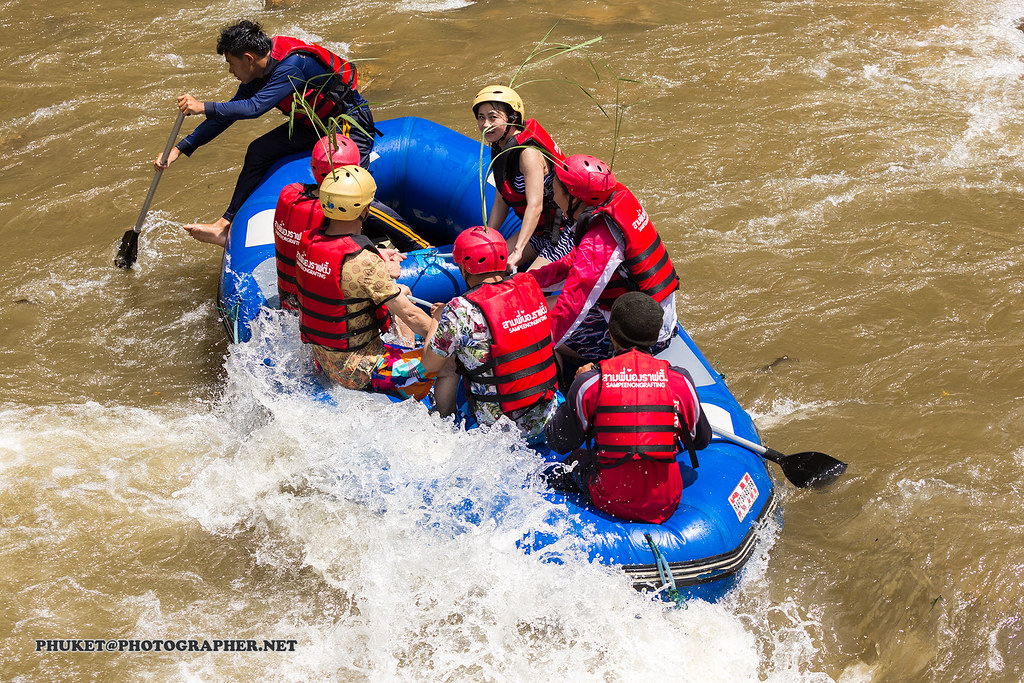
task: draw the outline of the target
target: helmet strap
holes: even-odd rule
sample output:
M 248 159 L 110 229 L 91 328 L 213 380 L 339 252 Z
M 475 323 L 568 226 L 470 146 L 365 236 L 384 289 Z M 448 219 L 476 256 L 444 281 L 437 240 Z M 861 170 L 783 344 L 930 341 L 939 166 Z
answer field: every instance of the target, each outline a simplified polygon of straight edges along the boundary
M 502 136 L 497 142 L 498 146 L 503 146 L 508 139 L 513 130 L 513 125 L 510 121 L 505 123 L 506 129 Z
M 570 194 L 568 205 L 568 218 L 571 220 L 575 220 L 574 217 L 576 212 L 583 203 L 580 199 Z

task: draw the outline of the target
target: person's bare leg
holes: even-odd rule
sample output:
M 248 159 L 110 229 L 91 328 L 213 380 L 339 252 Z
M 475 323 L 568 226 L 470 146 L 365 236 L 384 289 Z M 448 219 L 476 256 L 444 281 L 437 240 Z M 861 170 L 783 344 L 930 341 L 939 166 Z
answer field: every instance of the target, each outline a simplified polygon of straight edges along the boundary
M 552 262 L 545 258 L 540 256 L 536 256 L 530 266 L 528 270 L 534 270 L 543 266 L 547 265 Z
M 438 373 L 434 383 L 434 396 L 435 408 L 442 417 L 454 414 L 457 406 L 456 402 L 459 377 L 455 371 L 453 358 L 449 358 Z
M 557 292 L 561 290 L 564 282 L 560 282 L 552 286 L 542 290 L 545 294 L 545 299 L 549 309 L 553 309 L 557 300 Z M 548 259 L 538 256 L 533 261 L 528 270 L 531 271 L 551 263 Z
M 230 221 L 222 217 L 212 224 L 204 224 L 196 223 L 184 225 L 183 228 L 192 237 L 198 241 L 206 243 L 215 244 L 225 248 L 230 228 Z

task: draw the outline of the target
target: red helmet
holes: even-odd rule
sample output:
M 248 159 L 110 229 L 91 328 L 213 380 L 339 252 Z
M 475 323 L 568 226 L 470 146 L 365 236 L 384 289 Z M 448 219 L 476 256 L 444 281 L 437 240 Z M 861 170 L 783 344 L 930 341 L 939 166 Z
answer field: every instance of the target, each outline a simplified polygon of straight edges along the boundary
M 495 272 L 504 272 L 507 268 L 508 250 L 506 241 L 499 232 L 484 226 L 476 226 L 467 229 L 460 233 L 454 242 L 453 251 L 454 262 L 466 272 L 472 274 L 479 274 Z
M 319 185 L 334 168 L 349 165 L 358 165 L 360 161 L 360 151 L 354 142 L 346 136 L 337 133 L 333 147 L 329 136 L 323 137 L 314 145 L 311 158 L 311 167 L 315 182 Z
M 607 164 L 592 156 L 584 154 L 576 154 L 554 164 L 555 173 L 570 194 L 589 205 L 600 205 L 610 197 L 616 186 L 616 179 Z

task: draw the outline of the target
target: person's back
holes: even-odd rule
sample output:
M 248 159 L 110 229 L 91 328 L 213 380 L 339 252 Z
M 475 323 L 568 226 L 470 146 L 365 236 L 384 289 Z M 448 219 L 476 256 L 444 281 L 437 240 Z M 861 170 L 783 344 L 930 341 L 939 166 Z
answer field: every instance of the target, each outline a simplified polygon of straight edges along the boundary
M 528 273 L 506 278 L 507 247 L 499 233 L 482 225 L 465 231 L 457 238 L 453 252 L 455 261 L 471 289 L 437 310 L 439 321 L 424 354 L 424 365 L 430 370 L 440 369 L 445 362 L 454 362 L 466 383 L 470 405 L 478 424 L 489 425 L 505 416 L 514 421 L 527 440 L 539 440 L 545 424 L 556 408 L 554 362 L 547 305 L 535 280 Z M 440 383 L 436 389 L 439 408 L 445 413 L 453 409 L 454 396 L 443 396 Z
M 298 310 L 295 257 L 302 236 L 310 231 L 323 225 L 325 218 L 320 208 L 316 185 L 301 183 L 293 183 L 284 187 L 279 196 L 274 217 L 275 254 L 278 278 L 278 289 L 281 307 L 287 310 Z
M 471 324 L 463 327 L 478 343 L 473 346 L 464 343 L 456 354 L 460 373 L 468 382 L 467 395 L 477 421 L 482 424 L 493 424 L 502 414 L 515 421 L 528 439 L 540 434 L 544 424 L 554 409 L 555 369 L 546 302 L 536 282 L 527 274 L 519 274 L 496 283 L 484 283 L 461 297 L 479 312 L 483 320 L 467 310 Z M 456 344 L 466 338 L 460 334 L 458 342 L 445 332 L 450 328 L 442 317 L 441 329 L 435 341 L 438 348 L 450 339 Z M 458 303 L 452 308 L 458 317 Z
M 277 70 L 290 62 L 294 65 L 288 75 L 290 80 L 303 79 L 293 83 L 293 90 L 302 92 L 306 106 L 295 107 L 296 98 L 285 96 L 274 105 L 287 116 L 294 116 L 296 122 L 306 125 L 312 125 L 307 109 L 322 121 L 345 111 L 365 104 L 365 100 L 359 94 L 357 72 L 353 65 L 322 46 L 286 36 L 276 36 L 271 39 L 271 49 L 267 57 L 267 64 L 262 78 L 265 83 L 273 83 Z
M 591 212 L 591 217 L 606 216 L 606 224 L 624 241 L 624 260 L 611 279 L 599 298 L 599 304 L 608 310 L 617 298 L 628 291 L 639 291 L 650 296 L 662 305 L 679 288 L 679 280 L 669 256 L 662 243 L 660 236 L 650 220 L 648 214 L 630 190 L 620 183 L 616 183 L 615 189 L 609 200 Z
M 380 334 L 389 330 L 390 322 L 386 302 L 399 294 L 399 288 L 387 274 L 382 260 L 370 241 L 361 235 L 329 234 L 324 227 L 303 234 L 296 256 L 297 289 L 300 308 L 300 326 L 303 342 L 314 344 L 314 354 L 321 360 L 321 350 L 346 353 L 347 364 L 352 366 L 354 375 L 365 375 L 363 382 L 346 374 L 335 379 L 349 388 L 363 388 L 369 381 L 369 372 L 384 349 Z M 366 364 L 370 367 L 361 373 L 357 372 L 360 366 Z M 358 361 L 357 355 L 366 359 L 361 365 Z
M 675 455 L 681 448 L 689 452 L 692 466 L 697 467 L 696 452 L 710 442 L 711 428 L 701 409 L 695 386 L 687 371 L 652 356 L 648 350 L 657 340 L 661 324 L 661 307 L 650 296 L 631 291 L 618 299 L 611 310 L 610 335 L 617 354 L 578 374 L 565 400 L 546 428 L 547 444 L 554 450 L 565 453 L 592 439 L 591 447 L 571 454 L 564 463 L 573 465 L 572 479 L 598 509 L 622 519 L 661 524 L 673 514 L 679 503 L 684 483 Z
M 335 135 L 333 140 L 327 136 L 320 139 L 314 146 L 311 156 L 310 165 L 314 180 L 313 184 L 293 183 L 284 187 L 280 193 L 274 216 L 275 251 L 278 277 L 278 288 L 282 309 L 297 310 L 297 295 L 295 265 L 295 256 L 302 236 L 311 230 L 322 226 L 326 221 L 319 199 L 319 186 L 333 169 L 341 166 L 359 164 L 360 153 L 354 142 L 346 136 Z
M 367 214 L 377 186 L 368 172 L 357 165 L 342 166 L 326 178 L 320 189 L 320 204 L 329 224 L 303 235 L 296 254 L 296 277 L 302 341 L 310 344 L 319 368 L 328 379 L 346 388 L 375 390 L 404 397 L 422 397 L 431 386 L 420 362 L 421 351 L 385 344 L 380 335 L 391 328 L 393 313 L 402 338 L 412 340 L 413 332 L 426 336 L 431 326 L 431 319 L 411 302 L 388 270 L 392 265 L 360 231 Z
M 607 318 L 613 302 L 627 291 L 640 291 L 652 297 L 661 305 L 663 322 L 654 351 L 659 351 L 668 345 L 677 323 L 674 294 L 679 285 L 672 262 L 646 212 L 629 189 L 617 182 L 609 167 L 600 160 L 588 155 L 574 155 L 555 165 L 557 179 L 553 188 L 555 200 L 576 224 L 576 246 L 570 254 L 556 262 L 532 271 L 541 286 L 546 288 L 565 281 L 552 312 L 553 335 L 556 347 L 588 360 L 600 360 L 610 353 Z
M 633 349 L 600 362 L 595 392 L 588 392 L 585 378 L 582 393 L 583 409 L 590 417 L 596 468 L 590 487 L 590 495 L 596 507 L 623 519 L 659 523 L 670 517 L 678 505 L 683 487 L 680 470 L 675 460 L 681 435 L 690 436 L 680 426 L 694 423 L 695 393 L 686 378 L 675 373 L 669 364 L 640 351 Z

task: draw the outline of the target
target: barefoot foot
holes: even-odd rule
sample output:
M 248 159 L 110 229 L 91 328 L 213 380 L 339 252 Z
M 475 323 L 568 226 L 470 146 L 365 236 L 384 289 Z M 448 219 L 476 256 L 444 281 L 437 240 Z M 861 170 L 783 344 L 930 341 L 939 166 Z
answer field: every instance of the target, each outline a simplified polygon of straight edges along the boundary
M 219 245 L 225 248 L 230 226 L 230 224 L 222 219 L 213 224 L 202 224 L 196 223 L 184 225 L 183 228 L 193 238 L 201 242 Z

